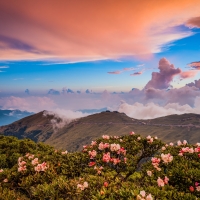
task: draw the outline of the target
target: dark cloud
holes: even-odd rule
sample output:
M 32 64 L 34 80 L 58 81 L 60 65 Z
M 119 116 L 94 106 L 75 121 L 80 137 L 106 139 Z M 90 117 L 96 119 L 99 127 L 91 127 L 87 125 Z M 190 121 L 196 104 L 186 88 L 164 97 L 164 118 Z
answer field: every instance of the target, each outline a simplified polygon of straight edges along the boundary
M 53 89 L 50 89 L 48 92 L 48 94 L 53 95 L 60 95 L 60 92 Z
M 29 89 L 26 89 L 25 92 L 26 94 L 30 94 L 30 93 Z
M 195 81 L 188 84 L 185 84 L 190 87 L 195 86 L 195 87 L 200 89 L 200 78 L 199 80 L 195 80 Z
M 151 88 L 162 89 L 167 89 L 170 85 L 170 84 L 173 79 L 173 77 L 181 73 L 182 72 L 181 69 L 177 68 L 177 70 L 172 63 L 171 65 L 170 62 L 165 58 L 161 58 L 163 59 L 160 59 L 158 69 L 161 71 L 159 72 L 152 72 L 152 79 L 146 84 L 145 89 Z

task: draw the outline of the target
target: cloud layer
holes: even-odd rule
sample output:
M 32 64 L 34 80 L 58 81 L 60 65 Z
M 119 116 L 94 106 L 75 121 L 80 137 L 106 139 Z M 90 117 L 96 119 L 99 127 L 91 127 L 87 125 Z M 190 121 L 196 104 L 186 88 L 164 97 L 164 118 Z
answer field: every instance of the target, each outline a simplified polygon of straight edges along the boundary
M 190 36 L 193 32 L 180 30 L 176 27 L 185 24 L 189 26 L 199 26 L 199 22 L 200 4 L 199 0 L 169 0 L 151 1 L 147 0 L 137 1 L 123 0 L 125 1 L 107 0 L 98 1 L 88 0 L 83 1 L 79 0 L 69 1 L 71 0 L 60 1 L 50 0 L 45 2 L 38 0 L 31 1 L 17 0 L 10 0 L 8 1 L 0 1 L 0 60 L 35 60 L 42 59 L 76 62 L 81 61 L 105 59 L 114 59 L 125 56 L 143 56 L 161 51 L 162 46 L 181 38 Z

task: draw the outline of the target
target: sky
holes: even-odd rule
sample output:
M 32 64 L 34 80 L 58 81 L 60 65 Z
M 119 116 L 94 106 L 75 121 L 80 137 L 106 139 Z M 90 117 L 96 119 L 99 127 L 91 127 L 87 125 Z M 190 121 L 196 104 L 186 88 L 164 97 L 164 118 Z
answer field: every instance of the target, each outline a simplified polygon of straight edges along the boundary
M 1 0 L 0 5 L 0 109 L 17 109 L 38 112 L 44 110 L 53 111 L 69 118 L 74 118 L 88 115 L 82 112 L 83 109 L 98 109 L 105 108 L 125 112 L 128 116 L 136 118 L 152 118 L 172 114 L 179 114 L 191 112 L 200 114 L 200 0 L 194 0 L 122 0 L 103 0 L 99 1 L 89 0 L 52 0 L 44 1 L 36 0 L 32 1 L 22 0 Z

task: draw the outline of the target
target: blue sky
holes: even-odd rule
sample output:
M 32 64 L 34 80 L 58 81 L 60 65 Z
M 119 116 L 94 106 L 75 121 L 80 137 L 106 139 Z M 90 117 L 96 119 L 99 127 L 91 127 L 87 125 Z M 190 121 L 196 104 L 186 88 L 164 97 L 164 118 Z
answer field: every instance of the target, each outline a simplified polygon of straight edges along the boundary
M 12 0 L 12 4 L 7 2 L 0 2 L 0 11 L 2 19 L 0 23 L 0 76 L 0 107 L 4 109 L 23 109 L 37 112 L 41 109 L 64 109 L 72 110 L 107 107 L 118 109 L 122 101 L 130 105 L 137 103 L 147 104 L 151 102 L 163 107 L 171 103 L 176 103 L 180 106 L 188 105 L 193 108 L 197 106 L 196 102 L 199 97 L 200 81 L 200 54 L 200 2 L 196 0 L 190 0 L 151 1 L 146 0 L 138 1 L 108 1 L 95 2 L 88 0 L 84 2 L 77 0 L 78 4 L 70 1 L 60 2 L 53 0 L 43 4 L 38 0 L 31 2 L 21 0 L 17 3 Z M 34 101 L 41 105 L 37 109 L 31 105 Z M 177 108 L 172 112 L 179 112 L 182 108 Z M 192 95 L 190 99 L 185 98 L 188 94 Z M 170 88 L 170 96 L 165 93 Z M 72 90 L 74 94 L 68 93 L 68 89 Z M 86 90 L 90 90 L 90 94 L 85 94 Z M 167 107 L 162 113 L 168 113 Z M 137 89 L 132 92 L 133 87 Z M 197 108 L 194 112 L 199 112 Z M 118 95 L 113 94 L 115 91 Z

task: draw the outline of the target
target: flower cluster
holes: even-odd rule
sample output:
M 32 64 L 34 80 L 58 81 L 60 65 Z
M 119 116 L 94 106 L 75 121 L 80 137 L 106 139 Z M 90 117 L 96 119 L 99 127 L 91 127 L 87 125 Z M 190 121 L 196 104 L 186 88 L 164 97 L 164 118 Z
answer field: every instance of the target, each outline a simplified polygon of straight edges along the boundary
M 196 182 L 195 183 L 195 187 L 191 186 L 189 188 L 190 191 L 192 192 L 196 191 L 194 190 L 197 189 L 195 190 L 199 192 L 200 190 L 200 183 Z
M 165 164 L 166 163 L 172 162 L 173 158 L 173 157 L 170 153 L 166 154 L 161 153 L 163 154 L 161 154 L 161 158 Z
M 139 192 L 141 193 L 138 195 L 137 196 L 137 200 L 153 200 L 153 198 L 151 194 L 148 194 L 148 196 L 144 190 Z
M 39 163 L 36 167 L 35 165 L 35 168 L 34 168 L 36 172 L 45 171 L 48 167 L 47 168 L 47 164 L 48 163 L 44 162 L 40 164 Z
M 85 190 L 85 188 L 88 188 L 88 182 L 84 182 L 83 184 L 79 184 L 77 185 L 77 189 Z
M 99 150 L 103 150 L 110 147 L 110 144 L 101 142 L 98 147 Z
M 23 157 L 19 157 L 18 160 L 18 172 L 25 171 L 27 170 L 26 166 L 26 162 L 24 160 L 23 162 Z
M 103 167 L 101 166 L 99 167 L 95 166 L 94 169 L 98 172 L 96 173 L 100 175 L 102 170 L 103 170 Z
M 160 158 L 154 157 L 151 159 L 152 164 L 156 170 L 157 169 L 159 171 L 161 171 L 161 168 L 159 168 Z
M 149 135 L 146 137 L 148 143 L 153 143 L 154 139 L 155 139 L 155 140 L 159 138 L 155 137 L 154 138 Z
M 187 143 L 186 139 L 185 141 L 184 139 L 182 143 L 179 139 L 179 141 L 177 141 L 177 145 L 179 146 L 188 144 Z
M 157 183 L 160 188 L 161 187 L 162 187 L 166 184 L 168 184 L 169 179 L 166 175 L 164 179 L 162 179 L 159 177 L 158 176 Z
M 110 138 L 111 137 L 107 135 L 103 135 L 102 138 L 106 140 L 109 140 Z

